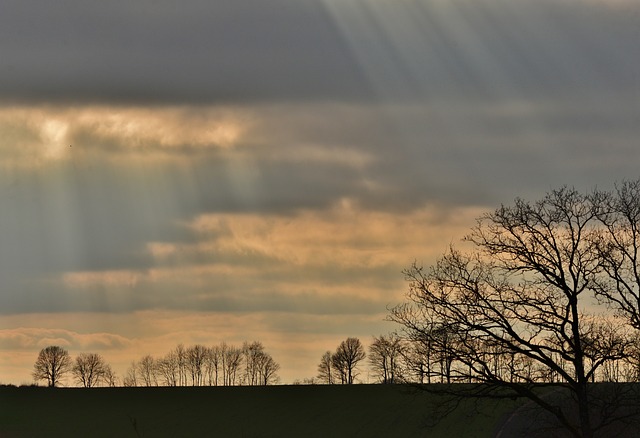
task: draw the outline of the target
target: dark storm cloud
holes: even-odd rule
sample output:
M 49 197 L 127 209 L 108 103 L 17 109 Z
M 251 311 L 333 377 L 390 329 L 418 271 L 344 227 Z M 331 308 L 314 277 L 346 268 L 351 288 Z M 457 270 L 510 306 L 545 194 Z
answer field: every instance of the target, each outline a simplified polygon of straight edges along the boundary
M 565 95 L 592 90 L 622 93 L 638 85 L 640 58 L 632 6 L 614 7 L 604 2 L 580 1 L 520 0 L 349 2 L 310 0 L 260 0 L 107 2 L 20 0 L 6 0 L 0 7 L 0 99 L 6 102 L 15 101 L 190 103 L 307 100 L 350 100 L 374 97 L 411 99 L 438 96 L 484 99 L 508 96 Z
M 266 2 L 253 0 L 191 1 L 92 2 L 65 0 L 56 3 L 36 0 L 18 1 L 10 0 L 0 5 L 0 96 L 5 100 L 135 102 L 209 102 L 278 99 L 361 97 L 366 89 L 355 65 L 319 2 L 280 0 Z
M 45 101 L 48 105 L 4 107 L 0 127 L 0 277 L 2 312 L 168 308 L 247 310 L 247 302 L 232 295 L 245 289 L 233 278 L 202 275 L 210 289 L 177 283 L 159 287 L 152 281 L 116 287 L 115 297 L 100 281 L 71 290 L 60 279 L 68 273 L 128 271 L 143 277 L 158 265 L 146 246 L 153 242 L 187 245 L 201 240 L 184 226 L 203 214 L 273 215 L 298 220 L 301 211 L 325 212 L 346 200 L 355 207 L 338 221 L 345 225 L 356 215 L 383 212 L 404 216 L 431 205 L 446 211 L 432 228 L 447 227 L 448 212 L 460 206 L 490 208 L 519 196 L 536 200 L 547 190 L 567 183 L 583 190 L 637 176 L 640 55 L 632 3 L 533 0 L 369 1 L 350 2 L 305 0 L 186 2 L 45 2 L 5 1 L 0 6 L 0 101 Z M 297 274 L 273 269 L 276 259 L 248 251 L 230 254 L 209 249 L 207 254 L 177 255 L 173 265 L 182 268 L 211 264 L 259 266 L 268 274 L 251 279 L 261 285 L 272 275 L 274 284 L 250 298 L 272 310 L 328 308 L 329 299 L 299 295 L 290 305 L 275 284 Z M 402 267 L 390 263 L 353 274 L 336 266 L 310 268 L 305 279 L 315 283 L 361 282 L 377 273 L 393 279 Z M 242 130 L 229 144 L 204 136 L 210 127 L 234 125 L 236 115 Z M 65 109 L 65 102 L 104 103 L 96 106 L 78 104 Z M 369 311 L 378 303 L 354 300 Z M 53 155 L 25 165 L 32 155 Z M 353 249 L 353 241 L 335 247 Z M 184 301 L 174 291 L 184 289 Z M 407 253 L 408 260 L 421 254 Z

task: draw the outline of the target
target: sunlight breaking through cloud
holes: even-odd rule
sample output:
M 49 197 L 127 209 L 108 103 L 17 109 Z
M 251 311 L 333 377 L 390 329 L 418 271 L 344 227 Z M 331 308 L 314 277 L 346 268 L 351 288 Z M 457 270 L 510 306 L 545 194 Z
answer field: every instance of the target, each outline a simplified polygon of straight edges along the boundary
M 70 159 L 81 160 L 94 156 L 98 158 L 143 156 L 147 159 L 169 155 L 176 157 L 204 152 L 229 149 L 237 145 L 250 122 L 247 117 L 229 109 L 219 108 L 200 109 L 195 113 L 193 109 L 182 107 L 155 108 L 115 107 L 41 107 L 0 108 L 0 132 L 5 135 L 0 139 L 1 163 L 14 166 L 42 165 L 52 160 Z

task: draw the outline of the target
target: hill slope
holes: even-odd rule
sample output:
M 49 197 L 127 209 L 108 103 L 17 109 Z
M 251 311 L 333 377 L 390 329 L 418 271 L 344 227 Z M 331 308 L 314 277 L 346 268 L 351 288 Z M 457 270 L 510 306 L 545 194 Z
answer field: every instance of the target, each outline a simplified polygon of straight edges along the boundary
M 484 407 L 485 412 L 480 412 L 471 400 L 456 407 L 456 412 L 432 427 L 441 400 L 430 394 L 406 386 L 354 385 L 347 386 L 202 387 L 198 388 L 98 388 L 94 389 L 0 388 L 0 437 L 75 436 L 110 437 L 172 437 L 195 436 L 256 437 L 316 436 L 321 437 L 377 437 L 399 436 L 403 437 L 446 436 L 484 437 L 492 435 L 502 414 L 514 408 L 510 402 Z

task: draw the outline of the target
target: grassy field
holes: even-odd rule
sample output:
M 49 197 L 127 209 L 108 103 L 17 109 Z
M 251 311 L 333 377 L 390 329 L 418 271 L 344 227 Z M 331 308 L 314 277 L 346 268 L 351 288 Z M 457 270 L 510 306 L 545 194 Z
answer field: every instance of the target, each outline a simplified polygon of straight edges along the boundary
M 451 414 L 432 426 L 443 400 L 426 392 L 403 386 L 355 385 L 351 386 L 303 386 L 184 388 L 125 388 L 61 389 L 0 387 L 0 437 L 221 437 L 330 437 L 449 437 L 453 436 L 476 437 L 493 436 L 500 419 L 516 406 L 506 400 L 497 405 L 484 403 L 481 412 L 473 401 L 465 401 Z

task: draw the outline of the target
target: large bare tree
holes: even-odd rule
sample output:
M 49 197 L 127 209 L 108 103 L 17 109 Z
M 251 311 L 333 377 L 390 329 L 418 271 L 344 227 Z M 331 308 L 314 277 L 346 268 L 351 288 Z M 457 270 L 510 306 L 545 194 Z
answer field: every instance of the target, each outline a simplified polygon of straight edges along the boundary
M 70 371 L 71 367 L 71 359 L 67 350 L 59 346 L 49 346 L 42 349 L 39 353 L 36 361 L 34 365 L 33 377 L 35 381 L 44 380 L 47 382 L 47 386 L 52 387 L 59 386 L 60 382 L 64 375 Z
M 446 366 L 430 369 L 446 376 L 448 382 L 483 382 L 489 385 L 472 386 L 479 395 L 485 395 L 488 388 L 499 387 L 501 396 L 527 397 L 549 412 L 574 436 L 590 437 L 613 417 L 607 401 L 596 398 L 589 385 L 604 364 L 624 358 L 628 353 L 629 340 L 613 319 L 588 314 L 588 309 L 592 302 L 594 278 L 602 271 L 602 257 L 594 246 L 593 236 L 599 232 L 594 197 L 581 194 L 569 187 L 549 192 L 542 200 L 533 203 L 518 199 L 513 206 L 503 206 L 481 218 L 466 239 L 475 248 L 466 254 L 452 249 L 427 270 L 415 264 L 405 272 L 409 285 L 408 302 L 391 310 L 390 318 L 401 324 L 410 338 L 433 339 L 434 322 L 446 330 L 447 352 L 440 348 L 439 355 L 448 357 Z M 544 396 L 540 391 L 540 382 L 570 393 L 569 402 L 558 397 Z M 598 406 L 611 414 L 597 425 L 592 413 Z M 576 418 L 571 413 L 574 409 L 579 413 Z M 457 385 L 457 390 L 470 386 Z

